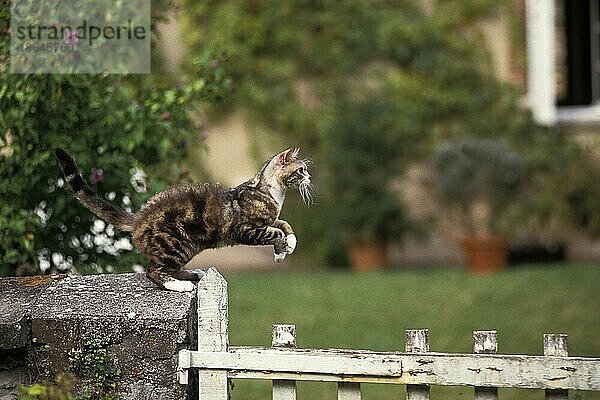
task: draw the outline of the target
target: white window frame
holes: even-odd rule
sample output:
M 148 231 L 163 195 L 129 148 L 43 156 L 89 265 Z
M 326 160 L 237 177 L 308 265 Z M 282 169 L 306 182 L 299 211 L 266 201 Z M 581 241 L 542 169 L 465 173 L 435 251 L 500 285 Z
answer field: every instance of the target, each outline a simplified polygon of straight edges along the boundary
M 527 103 L 531 110 L 534 120 L 540 125 L 552 126 L 559 122 L 574 123 L 600 123 L 600 102 L 589 106 L 556 107 L 555 72 L 555 46 L 556 42 L 555 33 L 555 11 L 554 0 L 526 0 L 525 4 L 526 20 L 526 34 L 528 63 L 527 70 Z

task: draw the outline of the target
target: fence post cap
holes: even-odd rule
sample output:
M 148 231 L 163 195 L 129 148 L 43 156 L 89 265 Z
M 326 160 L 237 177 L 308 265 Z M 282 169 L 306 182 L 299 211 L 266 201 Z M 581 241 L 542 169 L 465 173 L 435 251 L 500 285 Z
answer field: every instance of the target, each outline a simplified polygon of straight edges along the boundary
M 549 356 L 568 356 L 568 334 L 561 334 L 549 333 L 543 335 L 543 347 L 544 355 Z
M 272 329 L 272 347 L 276 347 L 291 348 L 296 347 L 296 326 L 293 324 L 273 324 Z
M 490 354 L 497 353 L 498 347 L 497 330 L 478 330 L 473 332 L 473 352 L 480 354 Z
M 415 353 L 430 352 L 428 329 L 408 329 L 405 331 L 406 337 L 405 350 L 406 352 Z

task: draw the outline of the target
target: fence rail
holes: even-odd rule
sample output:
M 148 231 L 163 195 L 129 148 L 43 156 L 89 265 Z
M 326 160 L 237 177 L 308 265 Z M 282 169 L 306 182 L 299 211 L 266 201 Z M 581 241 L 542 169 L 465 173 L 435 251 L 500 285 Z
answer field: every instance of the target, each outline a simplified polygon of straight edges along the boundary
M 198 351 L 181 350 L 179 354 L 179 380 L 187 385 L 189 368 L 199 368 L 199 399 L 224 400 L 228 399 L 228 379 L 265 379 L 273 381 L 273 399 L 288 400 L 296 398 L 296 381 L 325 381 L 338 382 L 338 400 L 360 400 L 360 383 L 382 383 L 407 385 L 407 398 L 411 400 L 429 399 L 429 385 L 474 386 L 476 399 L 497 399 L 497 387 L 546 389 L 546 398 L 568 399 L 568 389 L 600 391 L 600 358 L 567 357 L 567 336 L 562 334 L 544 334 L 544 356 L 497 354 L 497 331 L 475 331 L 473 335 L 475 354 L 434 353 L 429 351 L 428 330 L 407 330 L 405 352 L 377 352 L 361 350 L 315 349 L 296 349 L 295 325 L 273 325 L 271 348 L 251 347 L 229 347 L 228 339 L 227 283 L 215 269 L 211 268 L 198 284 Z

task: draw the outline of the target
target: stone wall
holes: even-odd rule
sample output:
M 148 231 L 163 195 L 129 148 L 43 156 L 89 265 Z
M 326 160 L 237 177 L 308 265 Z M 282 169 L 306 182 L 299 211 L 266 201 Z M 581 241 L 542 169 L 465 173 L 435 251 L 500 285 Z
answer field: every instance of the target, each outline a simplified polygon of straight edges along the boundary
M 0 278 L 0 400 L 15 399 L 17 385 L 38 382 L 54 382 L 60 378 L 74 382 L 75 389 L 110 394 L 118 393 L 123 399 L 180 399 L 193 398 L 194 393 L 187 393 L 188 387 L 179 385 L 176 378 L 178 350 L 185 348 L 195 348 L 195 293 L 181 293 L 158 290 L 143 274 L 123 274 L 119 275 L 73 276 L 49 276 L 18 278 Z

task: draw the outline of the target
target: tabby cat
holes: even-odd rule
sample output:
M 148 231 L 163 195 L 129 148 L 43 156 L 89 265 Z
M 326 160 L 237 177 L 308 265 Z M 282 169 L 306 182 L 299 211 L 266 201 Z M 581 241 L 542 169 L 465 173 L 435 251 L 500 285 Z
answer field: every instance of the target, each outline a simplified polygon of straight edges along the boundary
M 55 152 L 65 177 L 79 202 L 99 217 L 122 230 L 131 232 L 134 244 L 149 260 L 146 274 L 155 284 L 164 289 L 178 291 L 192 291 L 203 272 L 179 270 L 182 266 L 202 250 L 239 244 L 248 245 L 274 245 L 274 259 L 279 262 L 295 250 L 297 239 L 289 223 L 279 218 L 287 189 L 297 188 L 307 204 L 312 198 L 312 184 L 306 161 L 298 158 L 299 148 L 288 149 L 267 160 L 254 177 L 234 188 L 225 188 L 218 184 L 183 184 L 172 187 L 152 197 L 135 213 L 127 212 L 108 202 L 94 192 L 84 180 L 74 160 L 65 150 L 58 148 Z

